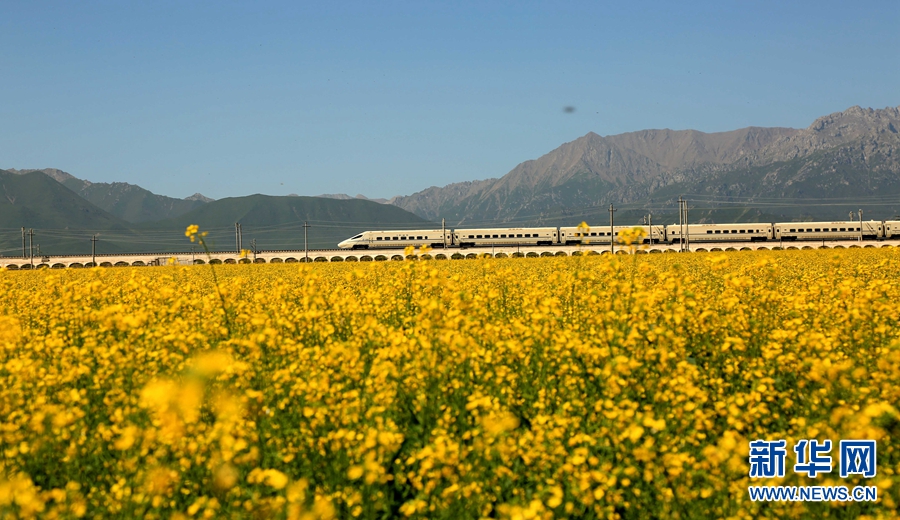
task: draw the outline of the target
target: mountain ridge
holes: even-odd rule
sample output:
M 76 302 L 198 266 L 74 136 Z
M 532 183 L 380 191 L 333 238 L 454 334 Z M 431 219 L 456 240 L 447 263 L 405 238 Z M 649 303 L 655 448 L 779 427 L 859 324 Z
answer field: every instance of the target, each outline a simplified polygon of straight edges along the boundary
M 806 181 L 821 176 L 820 185 L 811 184 L 801 193 L 794 191 L 792 196 L 801 198 L 812 191 L 832 195 L 837 186 L 828 176 L 840 176 L 851 171 L 858 176 L 869 175 L 876 170 L 882 172 L 876 187 L 895 189 L 886 171 L 895 176 L 900 174 L 900 164 L 893 150 L 898 149 L 897 130 L 900 126 L 900 107 L 869 109 L 854 107 L 817 118 L 806 129 L 750 127 L 725 132 L 707 133 L 694 130 L 655 129 L 605 136 L 590 132 L 535 159 L 524 161 L 500 178 L 429 188 L 408 196 L 395 197 L 390 202 L 431 220 L 445 216 L 452 225 L 481 222 L 548 222 L 547 217 L 576 218 L 576 213 L 602 215 L 601 207 L 611 203 L 649 206 L 673 202 L 672 186 L 690 194 L 702 188 L 705 193 L 727 198 L 731 190 L 710 184 L 714 179 L 743 172 L 747 177 L 739 192 L 745 196 L 778 180 L 789 182 L 783 165 L 795 161 L 799 173 Z M 808 162 L 824 152 L 836 163 Z M 803 214 L 789 211 L 776 214 L 792 218 L 805 218 Z M 851 182 L 845 176 L 841 182 Z

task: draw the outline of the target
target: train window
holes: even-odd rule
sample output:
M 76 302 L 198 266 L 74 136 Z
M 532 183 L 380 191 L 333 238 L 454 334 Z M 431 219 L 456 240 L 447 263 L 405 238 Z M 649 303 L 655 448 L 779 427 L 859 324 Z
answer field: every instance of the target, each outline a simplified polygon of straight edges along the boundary
M 382 241 L 382 237 L 378 236 L 380 237 L 376 237 L 376 240 L 380 241 L 381 239 Z
M 420 240 L 423 238 L 420 236 L 416 236 L 416 240 Z
M 714 232 L 715 234 L 719 234 L 722 232 L 719 230 L 715 230 Z
M 590 232 L 590 236 L 597 236 L 597 233 L 596 232 L 592 232 L 591 234 Z
M 481 235 L 477 235 L 476 239 L 477 238 L 478 238 L 480 239 L 484 237 Z
M 846 231 L 846 229 L 844 228 L 840 228 L 840 231 Z M 888 229 L 890 229 L 889 227 Z
M 740 233 L 745 233 L 745 230 L 741 229 L 743 230 L 740 230 Z M 752 230 L 751 231 L 752 233 Z
M 619 232 L 615 232 L 615 235 L 618 236 L 619 234 Z
M 499 237 L 502 238 L 507 238 L 507 235 L 505 234 L 503 234 Z
M 523 236 L 522 234 L 518 234 L 517 233 L 516 238 L 522 238 Z
M 493 238 L 499 238 L 498 235 L 497 236 L 496 234 L 491 237 Z
M 792 232 L 796 232 L 796 229 L 791 229 L 788 231 Z
M 472 239 L 476 237 L 472 235 L 470 235 L 469 234 L 468 238 Z
M 711 230 L 707 230 L 707 232 L 705 233 L 709 234 L 713 234 L 713 231 Z
M 818 228 L 815 229 L 816 232 L 820 232 L 820 229 Z

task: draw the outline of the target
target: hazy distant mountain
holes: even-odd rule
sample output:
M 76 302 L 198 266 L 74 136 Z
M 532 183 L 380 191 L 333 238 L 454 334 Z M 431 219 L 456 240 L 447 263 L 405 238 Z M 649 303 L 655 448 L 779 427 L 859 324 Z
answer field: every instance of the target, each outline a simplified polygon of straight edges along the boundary
M 36 243 L 42 244 L 42 251 L 57 254 L 65 252 L 88 253 L 91 249 L 89 240 L 93 233 L 122 232 L 128 229 L 127 223 L 90 203 L 42 172 L 16 173 L 0 170 L 0 223 L 0 254 L 7 256 L 21 256 L 21 232 L 19 228 L 35 229 Z
M 751 127 L 728 132 L 706 133 L 690 130 L 647 130 L 605 137 L 590 133 L 535 160 L 524 162 L 499 179 L 452 184 L 441 188 L 433 187 L 409 196 L 394 197 L 390 202 L 433 221 L 445 217 L 450 225 L 490 222 L 529 223 L 566 222 L 588 217 L 602 221 L 610 202 L 642 215 L 654 208 L 673 207 L 678 196 L 694 197 L 698 218 L 713 220 L 788 218 L 846 218 L 846 206 L 797 204 L 797 200 L 856 197 L 861 205 L 887 195 L 900 195 L 900 110 L 893 108 L 877 110 L 856 107 L 822 117 L 805 129 Z M 888 218 L 900 209 L 900 204 L 876 206 Z M 762 199 L 779 198 L 787 203 L 776 206 Z M 719 206 L 697 201 L 715 199 Z M 740 203 L 722 207 L 723 201 Z M 740 211 L 722 209 L 742 207 Z
M 345 194 L 323 194 L 315 196 L 317 197 L 334 199 L 341 200 L 349 200 L 354 199 L 367 200 L 383 204 L 390 203 L 389 199 L 379 198 L 369 198 L 361 194 L 356 195 L 355 197 Z
M 219 250 L 232 250 L 236 248 L 234 223 L 241 223 L 244 238 L 242 248 L 251 249 L 256 238 L 256 249 L 302 249 L 304 245 L 304 222 L 309 222 L 308 235 L 309 248 L 335 248 L 338 242 L 366 229 L 419 228 L 432 226 L 421 218 L 398 207 L 364 200 L 337 200 L 309 197 L 275 197 L 256 195 L 205 202 L 203 195 L 195 195 L 199 204 L 194 210 L 165 220 L 132 224 L 98 207 L 60 182 L 74 182 L 79 180 L 56 169 L 48 173 L 41 170 L 13 173 L 0 169 L 0 256 L 22 256 L 21 227 L 35 230 L 35 241 L 44 255 L 85 254 L 91 251 L 91 237 L 97 234 L 97 252 L 183 252 L 198 248 L 184 237 L 184 229 L 192 223 L 210 232 L 209 240 L 212 247 Z M 120 182 L 104 186 L 120 187 Z M 133 187 L 120 191 L 127 194 Z
M 295 249 L 304 247 L 304 222 L 308 223 L 307 233 L 309 248 L 333 248 L 340 241 L 362 231 L 371 229 L 418 228 L 433 226 L 422 218 L 395 206 L 357 199 L 341 200 L 317 197 L 289 196 L 269 196 L 257 194 L 248 196 L 221 199 L 204 205 L 190 212 L 168 220 L 142 224 L 141 229 L 169 230 L 173 233 L 184 230 L 191 223 L 211 232 L 210 239 L 217 249 L 227 250 L 235 248 L 235 223 L 241 223 L 243 234 L 243 249 L 251 249 L 251 240 L 257 239 L 257 249 Z
M 128 222 L 137 223 L 176 217 L 213 200 L 198 193 L 184 199 L 179 199 L 155 194 L 139 186 L 123 182 L 105 183 L 95 183 L 75 177 L 68 173 L 58 169 L 49 168 L 40 170 L 30 169 L 18 170 L 14 169 L 6 170 L 16 174 L 41 172 L 49 176 L 100 208 Z

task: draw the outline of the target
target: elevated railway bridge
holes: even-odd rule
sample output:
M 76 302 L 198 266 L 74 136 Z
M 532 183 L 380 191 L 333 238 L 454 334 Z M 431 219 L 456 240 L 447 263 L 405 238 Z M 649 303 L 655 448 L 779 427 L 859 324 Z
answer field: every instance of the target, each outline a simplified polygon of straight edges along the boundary
M 108 267 L 176 265 L 274 263 L 388 261 L 408 260 L 403 250 L 393 249 L 350 250 L 346 249 L 317 249 L 319 250 L 259 251 L 243 256 L 237 252 L 213 252 L 209 254 L 192 252 L 77 255 L 58 255 L 27 257 L 0 257 L 0 268 L 14 270 L 80 268 L 97 266 Z M 763 250 L 780 250 L 900 247 L 900 240 L 863 241 L 745 242 L 722 242 L 691 244 L 684 251 L 680 244 L 662 244 L 645 245 L 634 248 L 619 245 L 615 246 L 615 254 L 642 254 Z M 418 258 L 451 259 L 477 258 L 481 256 L 506 257 L 536 257 L 610 254 L 610 244 L 589 244 L 585 245 L 525 246 L 508 246 L 434 249 L 424 255 L 417 252 L 409 257 Z

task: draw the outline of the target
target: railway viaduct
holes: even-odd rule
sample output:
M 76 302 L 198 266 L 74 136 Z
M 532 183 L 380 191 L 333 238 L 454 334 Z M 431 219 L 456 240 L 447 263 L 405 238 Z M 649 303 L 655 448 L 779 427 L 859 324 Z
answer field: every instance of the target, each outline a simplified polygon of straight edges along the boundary
M 310 250 L 307 255 L 302 251 L 261 251 L 242 257 L 238 252 L 183 253 L 96 254 L 96 265 L 102 267 L 147 266 L 168 265 L 262 263 L 295 263 L 308 262 L 340 262 L 405 260 L 403 250 L 393 249 L 359 250 L 334 249 L 330 250 Z M 422 258 L 449 259 L 476 258 L 480 256 L 509 257 L 535 257 L 610 254 L 610 245 L 589 244 L 578 246 L 511 246 L 435 249 L 425 255 L 417 254 L 411 256 Z M 716 252 L 721 251 L 822 249 L 900 247 L 900 240 L 866 241 L 785 242 L 725 242 L 690 244 L 689 252 Z M 92 255 L 65 255 L 28 258 L 16 257 L 0 257 L 0 267 L 12 270 L 24 270 L 44 268 L 55 269 L 93 267 Z M 676 253 L 682 251 L 679 244 L 647 244 L 634 248 L 616 245 L 615 250 L 617 254 L 642 253 Z

